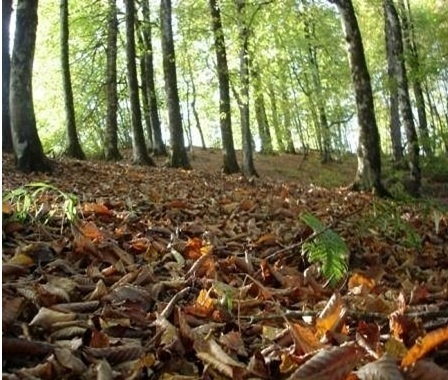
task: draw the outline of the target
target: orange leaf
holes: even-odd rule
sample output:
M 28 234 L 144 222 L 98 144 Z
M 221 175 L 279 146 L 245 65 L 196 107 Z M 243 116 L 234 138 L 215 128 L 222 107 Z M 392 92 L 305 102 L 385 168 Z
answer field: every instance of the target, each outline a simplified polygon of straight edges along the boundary
M 413 345 L 403 359 L 401 365 L 403 367 L 407 367 L 415 363 L 419 359 L 426 355 L 430 351 L 444 342 L 448 340 L 448 326 L 435 330 L 427 334 L 421 339 Z
M 348 289 L 360 288 L 365 290 L 368 291 L 372 290 L 376 285 L 375 280 L 364 275 L 359 273 L 354 273 L 350 278 L 348 282 Z
M 93 213 L 99 215 L 110 215 L 110 211 L 104 204 L 94 203 L 86 203 L 83 205 L 83 209 L 84 213 Z
M 253 208 L 255 204 L 253 200 L 249 199 L 244 199 L 240 204 L 240 210 L 244 211 L 248 211 Z
M 2 214 L 4 214 L 8 215 L 13 214 L 15 210 L 11 204 L 7 202 L 2 202 Z
M 265 246 L 263 247 L 273 246 L 277 245 L 277 236 L 274 234 L 268 233 L 259 237 L 255 243 L 256 246 Z
M 87 222 L 80 226 L 80 229 L 84 236 L 91 238 L 93 240 L 101 240 L 105 237 L 104 236 L 97 226 L 92 222 Z
M 345 312 L 345 308 L 343 307 L 342 300 L 339 294 L 335 293 L 330 299 L 325 307 L 317 318 L 316 323 L 317 335 L 320 337 L 324 336 L 328 331 L 332 331 L 336 326 L 341 325 L 341 319 Z
M 201 250 L 203 243 L 201 239 L 196 237 L 195 238 L 189 239 L 188 240 L 186 245 L 183 251 L 183 256 L 188 259 L 195 259 L 199 258 L 202 254 L 201 255 Z

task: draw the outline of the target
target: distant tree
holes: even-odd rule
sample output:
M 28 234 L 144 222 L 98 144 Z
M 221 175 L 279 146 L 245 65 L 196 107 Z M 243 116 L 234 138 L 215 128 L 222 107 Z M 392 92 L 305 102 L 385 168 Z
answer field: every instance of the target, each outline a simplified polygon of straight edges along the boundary
M 116 0 L 108 0 L 107 35 L 107 49 L 106 78 L 106 93 L 107 103 L 106 120 L 105 143 L 104 151 L 106 160 L 114 161 L 119 160 L 122 158 L 118 148 L 118 126 L 117 119 L 118 105 L 117 82 L 117 40 L 118 30 L 117 9 Z
M 264 90 L 262 86 L 261 76 L 259 72 L 259 68 L 252 67 L 252 71 L 251 72 L 253 80 L 252 81 L 254 93 L 254 102 L 255 114 L 258 127 L 261 146 L 260 153 L 267 154 L 273 154 L 272 136 L 271 138 L 270 128 L 267 116 L 266 107 L 264 97 Z
M 169 165 L 172 167 L 179 167 L 187 169 L 191 168 L 188 158 L 185 146 L 183 132 L 179 98 L 177 84 L 176 63 L 172 27 L 172 13 L 171 0 L 161 0 L 160 8 L 161 34 L 163 62 L 163 66 L 165 83 L 165 88 L 168 112 L 170 137 L 171 147 L 172 151 Z
M 353 85 L 355 92 L 359 129 L 358 162 L 358 166 L 353 188 L 358 190 L 374 190 L 381 196 L 388 195 L 387 190 L 383 186 L 381 182 L 381 159 L 380 138 L 376 122 L 371 84 L 364 53 L 364 49 L 361 35 L 353 5 L 351 0 L 328 0 L 332 3 L 336 4 L 340 13 L 346 40 Z
M 61 60 L 65 107 L 66 116 L 67 140 L 68 145 L 67 147 L 66 154 L 71 157 L 84 160 L 85 156 L 79 142 L 76 126 L 74 104 L 70 70 L 69 47 L 69 17 L 68 0 L 60 0 L 60 32 Z
M 125 0 L 126 22 L 126 51 L 127 69 L 131 115 L 132 138 L 133 156 L 133 162 L 137 164 L 153 166 L 156 165 L 148 154 L 145 143 L 139 97 L 139 90 L 136 65 L 135 25 L 135 5 L 134 0 Z
M 392 0 L 384 0 L 385 15 L 390 26 L 390 37 L 393 47 L 392 52 L 395 56 L 395 73 L 397 81 L 399 107 L 407 139 L 407 159 L 410 171 L 410 179 L 411 181 L 409 190 L 414 195 L 419 195 L 421 184 L 421 173 L 419 159 L 419 144 L 414 122 L 409 94 L 407 74 L 405 66 L 403 42 L 400 24 L 398 14 Z
M 11 132 L 11 126 L 9 104 L 10 69 L 10 31 L 10 21 L 12 10 L 12 0 L 3 0 L 2 5 L 2 146 L 3 152 L 12 152 L 13 148 Z
M 219 111 L 220 124 L 223 153 L 223 164 L 222 168 L 224 173 L 229 174 L 236 173 L 240 171 L 234 147 L 231 117 L 231 112 L 229 74 L 224 35 L 222 25 L 220 8 L 216 0 L 209 0 L 210 12 L 211 16 L 215 47 L 220 96 Z
M 150 131 L 150 135 L 149 137 L 152 144 L 151 148 L 154 155 L 166 155 L 167 153 L 165 145 L 162 138 L 161 125 L 159 115 L 155 82 L 155 77 L 153 61 L 152 30 L 149 4 L 148 0 L 142 0 L 141 5 L 143 19 L 143 23 L 141 28 L 142 44 L 143 51 L 142 58 L 142 91 L 147 97 L 148 115 Z
M 38 171 L 49 171 L 50 167 L 49 162 L 44 153 L 37 131 L 33 102 L 32 83 L 32 78 L 38 16 L 37 10 L 39 5 L 37 0 L 18 0 L 16 11 L 16 22 L 14 42 L 11 63 L 10 92 L 10 110 L 13 145 L 17 168 L 25 172 Z

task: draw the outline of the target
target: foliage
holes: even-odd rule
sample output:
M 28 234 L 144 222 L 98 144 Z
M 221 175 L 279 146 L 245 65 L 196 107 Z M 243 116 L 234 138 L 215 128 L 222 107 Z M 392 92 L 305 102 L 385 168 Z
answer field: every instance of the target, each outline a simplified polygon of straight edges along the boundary
M 43 182 L 33 182 L 9 191 L 4 192 L 2 196 L 3 202 L 10 202 L 14 211 L 12 217 L 22 222 L 30 218 L 34 222 L 42 222 L 46 225 L 53 217 L 62 215 L 63 223 L 65 219 L 70 223 L 74 223 L 77 219 L 76 205 L 78 201 L 75 195 L 63 192 L 54 186 Z
M 313 214 L 306 213 L 301 216 L 301 220 L 313 229 L 314 233 L 311 240 L 304 243 L 302 247 L 303 251 L 307 258 L 312 263 L 316 263 L 320 265 L 324 276 L 334 284 L 346 275 L 347 272 L 348 248 L 343 239 L 334 231 L 326 226 L 317 218 Z

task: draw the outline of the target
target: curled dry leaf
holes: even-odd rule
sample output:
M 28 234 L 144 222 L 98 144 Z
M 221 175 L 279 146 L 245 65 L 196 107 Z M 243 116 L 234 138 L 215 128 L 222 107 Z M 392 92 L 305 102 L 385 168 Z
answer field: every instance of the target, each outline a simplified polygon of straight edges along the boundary
M 40 326 L 48 330 L 52 325 L 57 323 L 64 322 L 72 321 L 76 319 L 76 313 L 66 313 L 53 310 L 45 307 L 41 307 L 38 312 L 35 316 L 30 323 L 30 326 Z
M 361 367 L 356 373 L 360 380 L 386 379 L 391 380 L 403 380 L 404 378 L 398 366 L 397 361 L 390 355 L 386 353 L 382 357 L 375 361 L 369 363 Z

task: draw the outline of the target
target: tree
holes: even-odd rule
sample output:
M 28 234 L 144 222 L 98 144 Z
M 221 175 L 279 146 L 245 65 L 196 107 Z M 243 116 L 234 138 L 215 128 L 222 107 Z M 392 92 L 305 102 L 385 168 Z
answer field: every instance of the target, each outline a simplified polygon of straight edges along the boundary
M 149 122 L 151 136 L 149 137 L 152 142 L 152 150 L 154 154 L 163 156 L 167 154 L 166 148 L 162 138 L 161 127 L 157 100 L 153 59 L 152 34 L 150 11 L 148 0 L 143 0 L 141 3 L 143 19 L 143 24 L 141 29 L 141 33 L 143 42 L 142 73 L 142 88 L 147 97 L 148 102 Z
M 171 148 L 172 150 L 170 162 L 170 167 L 180 167 L 186 169 L 191 169 L 184 142 L 182 123 L 177 85 L 177 79 L 175 53 L 172 29 L 172 15 L 171 0 L 161 0 L 160 10 L 162 51 L 163 59 L 163 65 L 165 84 L 165 88 L 168 112 Z
M 118 149 L 118 128 L 117 119 L 118 105 L 117 82 L 117 40 L 118 30 L 117 9 L 116 0 L 108 0 L 107 34 L 107 52 L 106 75 L 106 93 L 107 103 L 106 120 L 105 143 L 104 151 L 106 160 L 114 161 L 116 160 L 120 160 L 122 157 Z
M 35 48 L 38 17 L 37 11 L 38 7 L 38 0 L 18 0 L 16 11 L 16 24 L 14 42 L 11 63 L 10 92 L 10 111 L 12 134 L 12 138 L 17 168 L 25 172 L 38 171 L 46 171 L 50 170 L 49 162 L 45 156 L 37 130 L 33 102 L 32 83 L 33 65 Z
M 406 0 L 406 6 L 404 0 L 399 0 L 399 6 L 401 10 L 401 25 L 404 45 L 404 49 L 407 53 L 407 60 L 409 69 L 411 76 L 411 81 L 415 99 L 419 123 L 418 123 L 420 131 L 420 138 L 423 150 L 427 156 L 431 157 L 433 154 L 430 142 L 423 90 L 421 78 L 420 60 L 416 44 L 415 42 L 414 31 L 409 4 L 410 3 Z
M 209 0 L 210 11 L 214 38 L 219 86 L 220 101 L 219 106 L 219 114 L 223 153 L 223 172 L 227 174 L 236 173 L 240 171 L 238 164 L 234 147 L 231 117 L 230 90 L 228 64 L 224 36 L 221 19 L 220 7 L 215 0 Z
M 67 140 L 68 144 L 66 154 L 71 157 L 84 160 L 85 156 L 80 145 L 78 138 L 76 127 L 74 104 L 70 71 L 69 48 L 69 19 L 68 0 L 60 0 L 60 13 L 61 33 L 60 37 L 61 55 L 61 60 L 63 84 L 67 127 Z
M 9 34 L 10 26 L 10 21 L 12 9 L 12 0 L 3 0 L 2 5 L 2 146 L 3 152 L 12 152 L 13 148 L 11 132 L 11 126 L 9 104 L 10 69 L 10 32 Z
M 352 188 L 358 190 L 374 190 L 381 196 L 388 195 L 387 190 L 383 186 L 381 182 L 381 161 L 380 138 L 376 122 L 371 84 L 364 53 L 364 48 L 355 12 L 351 0 L 328 0 L 336 5 L 341 16 L 347 47 L 353 85 L 355 93 L 357 111 L 359 127 L 358 166 L 354 182 Z
M 238 23 L 240 46 L 239 56 L 240 66 L 240 72 L 241 92 L 237 100 L 239 105 L 242 136 L 243 156 L 243 170 L 244 174 L 250 177 L 258 175 L 255 168 L 253 158 L 253 140 L 250 128 L 249 92 L 249 34 L 250 32 L 245 20 L 245 0 L 235 0 L 238 14 Z
M 419 195 L 421 184 L 421 173 L 419 161 L 419 143 L 414 123 L 409 93 L 407 76 L 403 53 L 404 53 L 402 35 L 398 14 L 392 0 L 384 0 L 385 16 L 390 27 L 390 42 L 393 47 L 392 52 L 395 56 L 395 73 L 397 82 L 399 107 L 407 139 L 407 159 L 410 171 L 410 179 L 411 181 L 409 190 L 414 195 Z
M 133 163 L 154 166 L 155 164 L 147 152 L 144 137 L 140 105 L 139 96 L 139 89 L 137 76 L 136 61 L 135 32 L 135 7 L 134 0 L 125 0 L 126 12 L 126 55 L 129 93 L 131 112 L 132 140 L 133 154 Z

